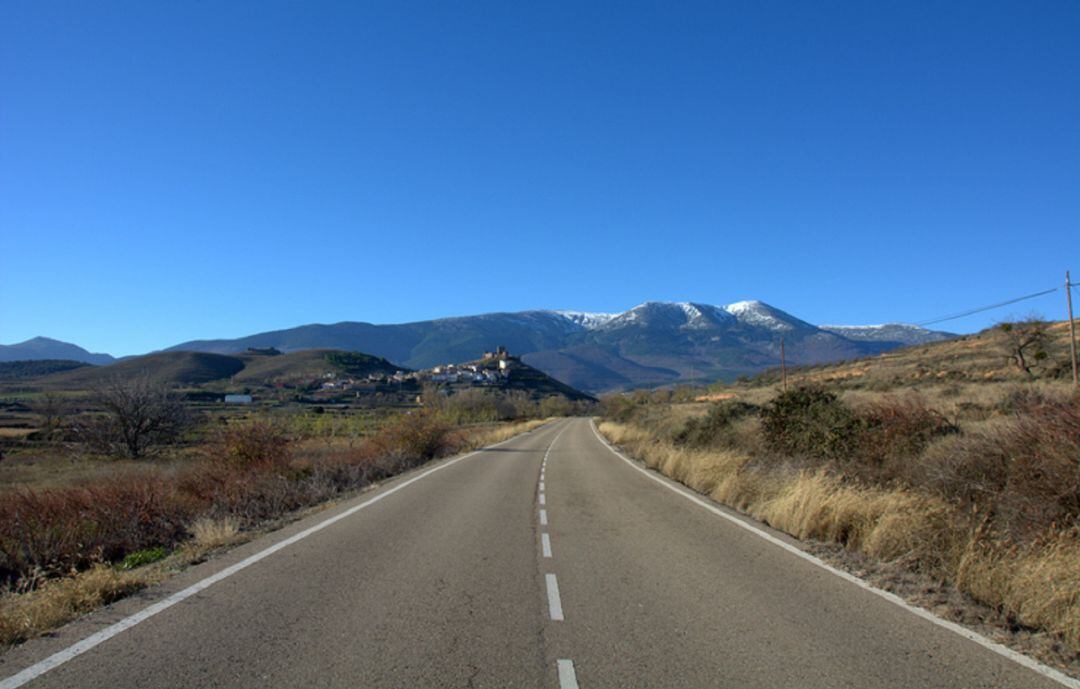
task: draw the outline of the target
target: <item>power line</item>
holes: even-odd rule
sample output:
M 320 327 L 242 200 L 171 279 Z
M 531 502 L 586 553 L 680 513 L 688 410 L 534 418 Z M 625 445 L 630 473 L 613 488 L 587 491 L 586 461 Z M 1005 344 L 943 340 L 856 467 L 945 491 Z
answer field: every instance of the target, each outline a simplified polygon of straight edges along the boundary
M 961 318 L 983 312 L 999 308 L 1022 301 L 1046 295 L 1058 291 L 1058 287 L 1019 297 L 995 304 L 977 308 L 939 318 L 928 320 L 916 324 L 920 326 L 924 326 Z M 1073 287 L 1080 283 L 1073 283 Z

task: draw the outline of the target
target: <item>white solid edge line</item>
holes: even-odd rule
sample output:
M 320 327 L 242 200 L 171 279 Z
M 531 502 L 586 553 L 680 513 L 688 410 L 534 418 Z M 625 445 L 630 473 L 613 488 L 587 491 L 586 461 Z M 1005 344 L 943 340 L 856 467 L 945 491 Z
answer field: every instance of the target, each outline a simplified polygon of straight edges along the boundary
M 206 589 L 216 583 L 325 528 L 332 525 L 430 475 L 471 457 L 519 438 L 525 434 L 520 434 L 504 441 L 447 461 L 399 484 L 362 503 L 340 513 L 268 547 L 147 607 L 0 681 L 0 689 L 16 689 L 142 622 Z
M 568 659 L 559 659 L 557 662 L 558 674 L 560 689 L 579 689 L 575 671 L 573 661 Z
M 549 603 L 549 610 L 550 618 L 554 621 L 563 621 L 564 619 L 556 575 L 552 573 L 547 573 L 545 577 Z
M 541 538 L 543 557 L 548 558 L 553 558 L 552 553 L 550 537 L 548 533 L 542 533 Z
M 924 609 L 911 604 L 895 594 L 878 588 L 858 577 L 827 564 L 818 558 L 728 513 L 714 505 L 644 468 L 615 449 L 598 431 L 594 422 L 591 418 L 589 422 L 595 437 L 613 453 L 633 468 L 660 485 L 712 512 L 728 521 L 813 564 L 926 620 L 980 645 L 987 649 L 1072 689 L 1080 689 L 1080 680 L 1075 679 L 1026 655 L 991 640 L 959 624 L 943 619 Z
M 540 525 L 544 526 L 548 525 L 547 510 L 545 509 L 539 509 L 539 519 Z

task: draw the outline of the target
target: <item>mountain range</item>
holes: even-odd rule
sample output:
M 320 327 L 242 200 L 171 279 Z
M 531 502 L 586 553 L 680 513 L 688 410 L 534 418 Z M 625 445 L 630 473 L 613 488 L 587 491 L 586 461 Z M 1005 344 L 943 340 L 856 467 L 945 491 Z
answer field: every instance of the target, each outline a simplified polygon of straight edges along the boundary
M 285 351 L 313 348 L 332 348 L 363 351 L 417 369 L 475 358 L 478 352 L 502 345 L 531 365 L 576 388 L 592 392 L 660 385 L 677 381 L 731 379 L 779 364 L 782 339 L 789 364 L 810 364 L 861 357 L 898 347 L 946 339 L 953 335 L 899 323 L 879 326 L 816 326 L 760 301 L 746 301 L 722 306 L 685 302 L 647 302 L 621 313 L 540 310 L 449 318 L 402 324 L 381 325 L 359 322 L 308 325 L 226 340 L 197 340 L 176 345 L 173 350 L 233 353 L 252 348 L 272 347 Z
M 722 306 L 685 302 L 647 302 L 621 313 L 539 310 L 458 317 L 408 323 L 379 325 L 361 322 L 305 325 L 232 339 L 198 340 L 182 343 L 165 350 L 234 354 L 253 348 L 274 348 L 286 352 L 308 349 L 336 349 L 365 352 L 414 369 L 475 359 L 479 353 L 502 345 L 529 364 L 559 380 L 581 390 L 596 392 L 661 385 L 678 381 L 728 380 L 780 364 L 781 340 L 790 364 L 813 364 L 867 356 L 898 347 L 948 339 L 953 335 L 904 324 L 873 326 L 816 326 L 760 301 L 744 301 Z M 82 360 L 75 356 L 49 357 Z

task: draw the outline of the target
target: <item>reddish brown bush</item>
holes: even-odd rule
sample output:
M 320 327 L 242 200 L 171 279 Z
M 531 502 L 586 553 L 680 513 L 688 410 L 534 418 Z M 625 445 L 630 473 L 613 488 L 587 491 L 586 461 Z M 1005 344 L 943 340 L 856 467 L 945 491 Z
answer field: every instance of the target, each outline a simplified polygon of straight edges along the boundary
M 1068 528 L 1080 524 L 1080 397 L 1055 399 L 1032 393 L 1010 395 L 1006 403 L 1011 416 L 984 429 L 937 443 L 928 448 L 918 466 L 923 483 L 950 499 L 969 504 L 987 515 L 996 526 L 1018 540 L 1028 539 L 1052 527 Z
M 887 484 L 898 480 L 911 483 L 913 479 L 913 466 L 927 446 L 935 439 L 958 432 L 958 428 L 943 415 L 927 406 L 921 397 L 914 395 L 899 397 L 887 397 L 864 408 L 858 414 L 861 426 L 858 448 L 845 468 L 862 478 L 880 484 Z
M 220 431 L 209 445 L 209 454 L 212 459 L 219 459 L 230 464 L 242 467 L 267 466 L 282 466 L 288 463 L 291 456 L 291 439 L 282 429 L 268 422 L 258 421 L 246 424 L 230 426 Z
M 407 463 L 413 463 L 444 455 L 452 451 L 459 440 L 451 431 L 450 424 L 434 413 L 417 412 L 400 416 L 372 438 L 372 443 L 384 455 L 399 458 Z
M 1070 400 L 1056 401 L 1046 400 L 1031 405 L 998 434 L 997 442 L 1011 460 L 1003 495 L 998 506 L 999 517 L 1017 534 L 1041 531 L 1050 525 L 1073 526 L 1080 520 L 1080 398 L 1075 396 Z
M 163 481 L 131 478 L 103 482 L 84 487 L 36 491 L 26 490 L 4 494 L 0 500 L 0 577 L 9 580 L 34 574 L 50 575 L 83 568 L 94 562 L 117 560 L 127 553 L 149 547 L 173 544 L 183 536 L 185 525 L 200 505 Z

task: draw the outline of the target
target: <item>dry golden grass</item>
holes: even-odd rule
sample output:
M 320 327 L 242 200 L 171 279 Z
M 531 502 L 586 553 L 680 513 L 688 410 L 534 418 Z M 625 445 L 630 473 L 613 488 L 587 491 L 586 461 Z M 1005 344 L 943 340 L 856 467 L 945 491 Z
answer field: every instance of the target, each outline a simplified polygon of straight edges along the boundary
M 27 593 L 6 593 L 0 596 L 0 644 L 12 644 L 32 638 L 68 622 L 83 614 L 134 592 L 146 586 L 151 580 L 146 571 L 123 572 L 102 564 L 74 576 L 47 582 L 35 590 Z
M 977 538 L 970 542 L 957 569 L 957 584 L 978 599 L 1001 607 L 1012 619 L 1026 626 L 1043 629 L 1061 636 L 1074 651 L 1080 648 L 1080 540 L 1075 533 L 1057 534 L 1049 540 L 1020 546 Z
M 1020 623 L 1059 635 L 1075 651 L 1080 652 L 1080 535 L 1057 535 L 1049 541 L 1031 543 L 1023 548 L 993 541 L 972 523 L 969 516 L 941 499 L 907 490 L 868 487 L 845 482 L 824 472 L 752 468 L 749 456 L 732 451 L 689 450 L 659 439 L 653 431 L 633 425 L 602 421 L 598 429 L 609 440 L 662 473 L 797 538 L 835 543 L 881 561 L 895 562 L 943 581 L 949 581 L 982 603 L 1001 610 Z
M 198 519 L 189 527 L 192 536 L 189 546 L 201 551 L 208 551 L 235 544 L 243 540 L 240 531 L 240 523 L 235 517 L 228 516 L 221 518 L 213 518 L 205 517 Z
M 553 419 L 543 419 L 541 420 L 532 420 L 507 424 L 501 424 L 497 426 L 468 432 L 466 447 L 474 449 L 502 442 L 522 433 L 535 429 L 551 421 Z
M 726 393 L 712 393 L 698 396 L 694 398 L 694 402 L 717 402 L 737 398 L 735 393 L 728 392 Z
M 15 439 L 24 438 L 35 432 L 38 429 L 30 428 L 22 428 L 0 427 L 0 438 L 11 438 Z

